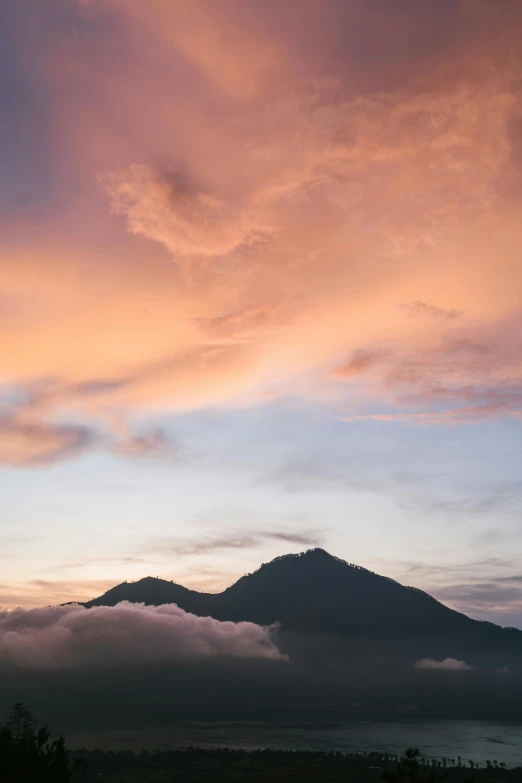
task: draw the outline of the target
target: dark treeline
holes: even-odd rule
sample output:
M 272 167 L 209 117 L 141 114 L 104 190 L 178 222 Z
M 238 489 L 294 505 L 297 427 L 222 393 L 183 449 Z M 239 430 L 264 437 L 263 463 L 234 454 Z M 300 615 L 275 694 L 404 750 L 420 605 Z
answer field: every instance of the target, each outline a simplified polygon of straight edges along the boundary
M 225 748 L 207 748 L 190 747 L 185 749 L 144 751 L 137 753 L 127 750 L 116 751 L 80 750 L 71 752 L 71 759 L 80 758 L 86 760 L 88 765 L 87 781 L 102 780 L 117 783 L 139 781 L 183 780 L 192 781 L 226 781 L 233 780 L 272 781 L 276 780 L 299 781 L 365 781 L 372 780 L 391 783 L 469 783 L 493 783 L 497 781 L 514 782 L 522 780 L 522 768 L 508 769 L 494 760 L 481 764 L 464 761 L 457 757 L 437 760 L 423 758 L 418 750 L 410 749 L 402 756 L 386 753 L 344 753 L 337 751 L 305 751 L 264 749 L 250 750 Z

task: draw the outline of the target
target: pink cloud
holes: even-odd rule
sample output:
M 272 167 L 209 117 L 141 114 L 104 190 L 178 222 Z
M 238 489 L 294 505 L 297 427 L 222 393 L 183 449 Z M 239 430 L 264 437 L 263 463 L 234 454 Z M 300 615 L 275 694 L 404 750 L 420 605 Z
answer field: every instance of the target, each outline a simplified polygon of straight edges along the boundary
M 42 669 L 100 667 L 119 667 L 125 665 L 171 663 L 202 660 L 223 656 L 243 658 L 285 659 L 274 643 L 269 629 L 247 622 L 236 623 L 219 621 L 209 617 L 199 617 L 185 612 L 173 604 L 156 607 L 123 602 L 113 607 L 95 607 L 88 609 L 78 605 L 60 606 L 36 609 L 18 609 L 0 612 L 0 662 L 25 668 Z

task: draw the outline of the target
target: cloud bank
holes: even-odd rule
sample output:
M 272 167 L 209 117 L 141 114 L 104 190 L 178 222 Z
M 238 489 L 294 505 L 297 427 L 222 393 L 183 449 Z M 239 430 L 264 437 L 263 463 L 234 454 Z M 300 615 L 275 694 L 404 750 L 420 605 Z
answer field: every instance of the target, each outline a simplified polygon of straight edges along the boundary
M 185 612 L 173 604 L 156 607 L 122 602 L 113 607 L 95 607 L 88 609 L 78 605 L 61 606 L 26 610 L 22 609 L 0 612 L 0 664 L 32 669 L 80 669 L 94 667 L 142 666 L 206 660 L 221 657 L 244 659 L 257 659 L 284 660 L 285 656 L 281 654 L 274 643 L 269 629 L 247 622 L 236 623 L 219 621 L 209 617 L 199 617 Z

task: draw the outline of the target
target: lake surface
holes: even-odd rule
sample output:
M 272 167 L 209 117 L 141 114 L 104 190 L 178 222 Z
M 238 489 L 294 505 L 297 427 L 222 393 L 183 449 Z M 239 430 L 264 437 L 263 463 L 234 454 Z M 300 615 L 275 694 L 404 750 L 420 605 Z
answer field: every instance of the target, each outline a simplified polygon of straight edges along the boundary
M 520 723 L 461 720 L 451 721 L 404 720 L 399 722 L 372 722 L 348 721 L 324 724 L 298 723 L 232 722 L 183 722 L 171 727 L 157 727 L 140 730 L 113 730 L 76 732 L 68 735 L 68 746 L 72 748 L 103 749 L 109 750 L 130 749 L 135 751 L 186 747 L 190 745 L 209 748 L 223 746 L 250 750 L 260 748 L 354 752 L 378 751 L 401 754 L 409 746 L 419 747 L 423 755 L 430 758 L 456 758 L 460 755 L 464 763 L 470 759 L 480 762 L 496 760 L 510 766 L 522 765 L 522 727 Z

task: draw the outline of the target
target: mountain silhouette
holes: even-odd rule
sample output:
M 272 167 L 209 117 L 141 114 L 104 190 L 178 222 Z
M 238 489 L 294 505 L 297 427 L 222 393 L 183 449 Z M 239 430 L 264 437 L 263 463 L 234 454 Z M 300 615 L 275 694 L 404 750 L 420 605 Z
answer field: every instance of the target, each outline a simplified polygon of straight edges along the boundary
M 282 629 L 304 633 L 327 634 L 345 637 L 388 639 L 429 639 L 449 642 L 461 649 L 473 649 L 479 652 L 522 650 L 522 631 L 472 619 L 442 604 L 428 594 L 416 588 L 404 586 L 393 580 L 342 560 L 318 548 L 301 553 L 285 555 L 263 565 L 255 572 L 244 576 L 231 586 L 219 594 L 200 593 L 168 581 L 151 577 L 118 585 L 99 597 L 85 603 L 86 607 L 105 605 L 112 606 L 121 601 L 139 602 L 154 605 L 174 602 L 186 611 L 201 616 L 210 616 L 223 621 L 248 621 L 263 625 L 279 623 Z

